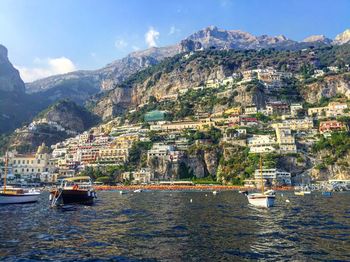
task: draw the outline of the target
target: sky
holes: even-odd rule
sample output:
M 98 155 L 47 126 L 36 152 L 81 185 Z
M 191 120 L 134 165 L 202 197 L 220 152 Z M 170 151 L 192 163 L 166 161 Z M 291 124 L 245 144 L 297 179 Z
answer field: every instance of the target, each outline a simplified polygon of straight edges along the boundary
M 299 41 L 310 35 L 317 34 L 323 34 L 332 38 L 350 27 L 350 0 L 344 0 L 176 0 L 38 0 L 0 0 L 0 43 L 8 48 L 10 60 L 19 71 L 25 82 L 31 81 L 51 75 L 68 72 L 80 69 L 97 69 L 136 50 L 141 50 L 153 46 L 164 46 L 177 43 L 191 34 L 210 25 L 229 30 L 239 29 L 257 35 L 278 35 L 282 34 L 291 39 Z

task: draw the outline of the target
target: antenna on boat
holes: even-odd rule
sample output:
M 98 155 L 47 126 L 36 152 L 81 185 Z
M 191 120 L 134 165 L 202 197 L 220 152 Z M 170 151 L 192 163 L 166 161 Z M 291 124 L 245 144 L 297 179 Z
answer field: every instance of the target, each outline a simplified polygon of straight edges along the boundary
M 5 161 L 4 176 L 4 183 L 3 192 L 6 193 L 6 185 L 7 181 L 8 165 L 8 153 L 6 150 L 5 157 Z
M 262 162 L 262 156 L 260 153 L 260 159 L 259 163 L 260 167 L 261 184 L 262 195 L 263 193 L 264 195 L 264 186 L 263 177 Z

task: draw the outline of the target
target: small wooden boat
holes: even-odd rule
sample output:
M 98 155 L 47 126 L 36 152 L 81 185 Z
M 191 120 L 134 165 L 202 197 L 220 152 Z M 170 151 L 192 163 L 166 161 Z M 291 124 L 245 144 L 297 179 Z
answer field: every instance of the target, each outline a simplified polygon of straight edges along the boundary
M 274 206 L 275 198 L 275 191 L 272 190 L 264 191 L 264 184 L 262 170 L 262 158 L 260 154 L 260 166 L 261 186 L 261 193 L 258 193 L 246 194 L 249 204 L 250 204 L 257 207 L 263 207 L 268 208 Z
M 77 176 L 79 177 L 74 177 L 63 179 L 60 187 L 51 191 L 50 196 L 51 206 L 63 205 L 70 204 L 78 204 L 89 205 L 93 204 L 95 198 L 97 198 L 96 193 L 93 187 L 92 188 L 92 183 L 90 177 L 86 176 Z
M 0 204 L 17 204 L 32 203 L 37 202 L 40 195 L 40 192 L 35 190 L 36 189 L 30 189 L 14 188 L 4 187 L 0 192 Z
M 250 204 L 257 207 L 263 207 L 268 208 L 274 206 L 275 199 L 275 195 L 271 194 L 267 194 L 266 192 L 262 193 L 256 193 L 248 194 L 247 196 L 249 204 Z
M 5 161 L 4 184 L 0 191 L 0 204 L 21 204 L 37 202 L 41 192 L 34 189 L 16 188 L 15 188 L 7 186 L 8 161 L 7 153 L 6 152 Z
M 324 191 L 323 193 L 322 191 L 322 196 L 327 196 L 328 197 L 332 196 L 332 192 L 328 191 Z

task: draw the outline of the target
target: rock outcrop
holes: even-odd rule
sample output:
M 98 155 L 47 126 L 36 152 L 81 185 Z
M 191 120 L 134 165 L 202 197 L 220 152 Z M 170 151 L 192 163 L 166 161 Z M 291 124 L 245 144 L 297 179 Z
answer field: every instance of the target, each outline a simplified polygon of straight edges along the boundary
M 2 45 L 0 45 L 0 89 L 1 91 L 12 92 L 23 93 L 25 89 L 25 87 L 24 83 L 20 77 L 18 70 L 14 68 L 8 58 L 8 52 L 6 48 Z
M 338 44 L 339 45 L 343 44 L 348 43 L 350 42 L 350 29 L 348 29 L 343 32 L 337 35 L 334 40 L 334 44 Z
M 324 80 L 315 82 L 311 84 L 305 85 L 300 92 L 305 101 L 309 103 L 316 103 L 323 97 L 329 98 L 339 94 L 346 96 L 348 98 L 350 98 L 350 73 L 344 73 L 346 74 L 325 77 Z

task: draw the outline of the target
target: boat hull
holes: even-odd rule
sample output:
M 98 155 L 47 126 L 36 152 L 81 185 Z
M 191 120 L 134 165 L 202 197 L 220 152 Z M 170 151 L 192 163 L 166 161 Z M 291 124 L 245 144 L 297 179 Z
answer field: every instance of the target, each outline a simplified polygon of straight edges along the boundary
M 74 204 L 91 205 L 93 204 L 95 196 L 95 192 L 91 191 L 83 190 L 70 190 L 64 189 L 61 194 L 60 197 L 60 203 L 64 205 L 69 204 Z M 53 192 L 51 192 L 51 195 L 55 195 L 59 194 L 58 190 Z
M 32 203 L 37 202 L 40 195 L 40 193 L 30 194 L 19 194 L 21 195 L 6 194 L 0 193 L 0 204 L 19 204 Z
M 268 208 L 274 206 L 275 198 L 275 196 L 263 195 L 248 195 L 248 200 L 249 204 L 250 204 L 257 207 L 263 207 Z

